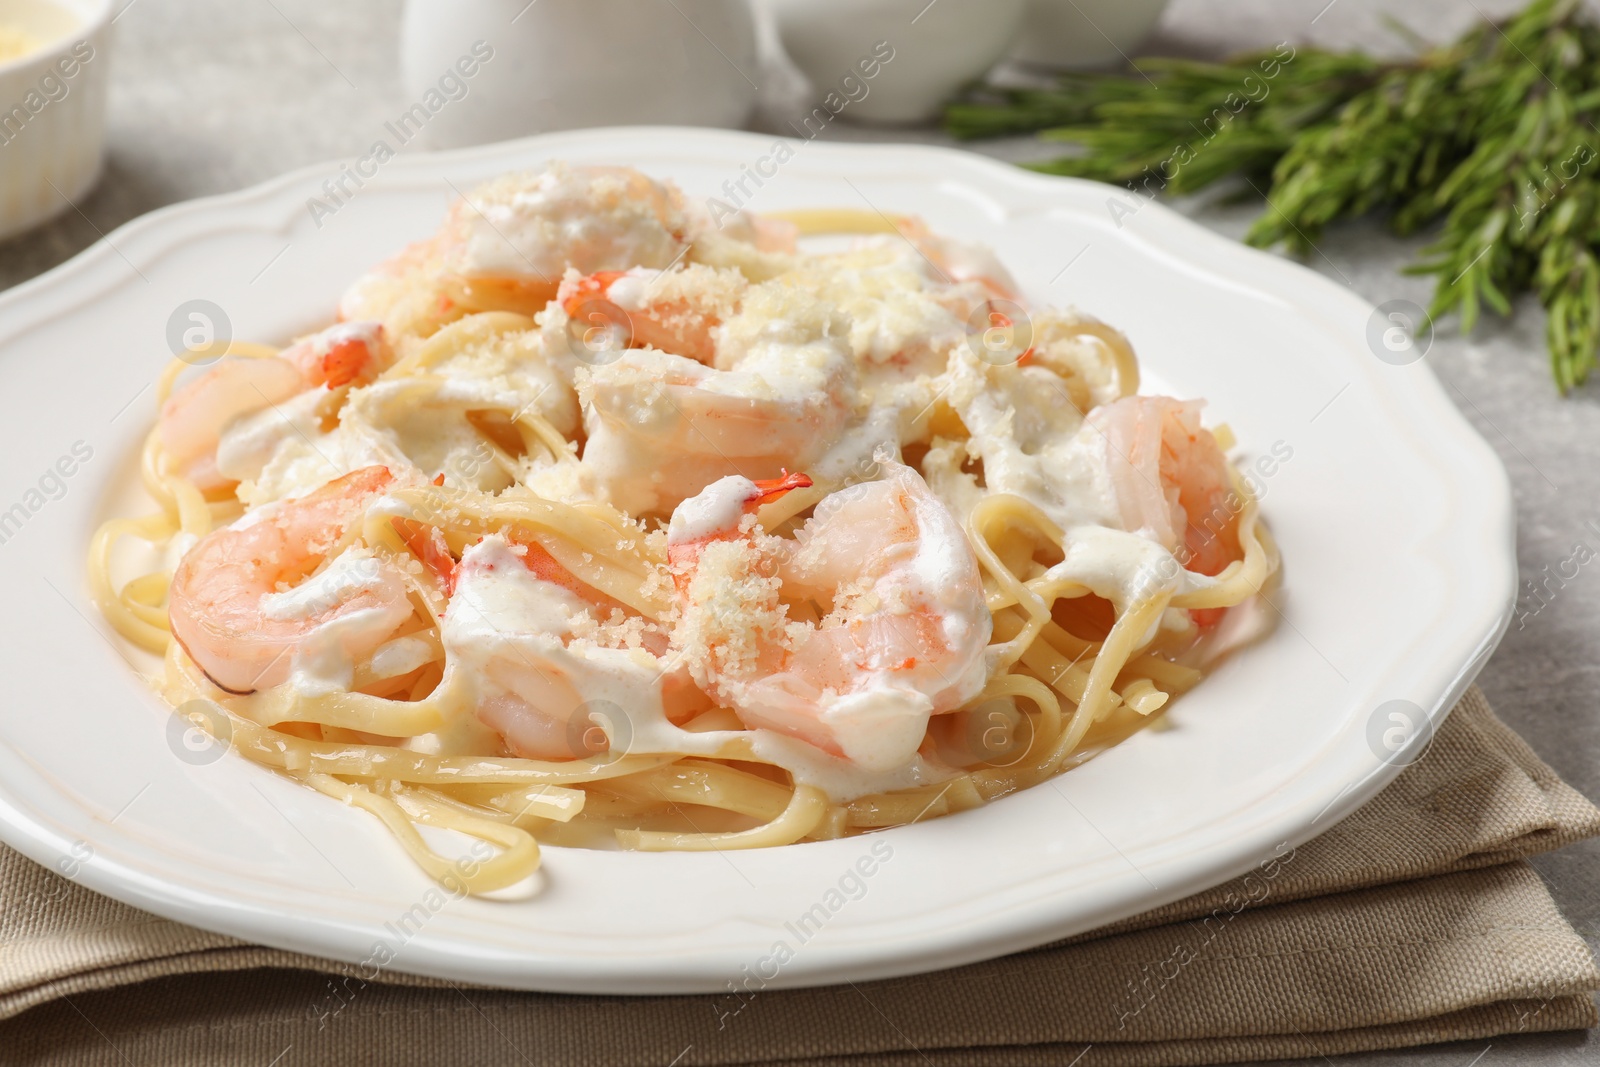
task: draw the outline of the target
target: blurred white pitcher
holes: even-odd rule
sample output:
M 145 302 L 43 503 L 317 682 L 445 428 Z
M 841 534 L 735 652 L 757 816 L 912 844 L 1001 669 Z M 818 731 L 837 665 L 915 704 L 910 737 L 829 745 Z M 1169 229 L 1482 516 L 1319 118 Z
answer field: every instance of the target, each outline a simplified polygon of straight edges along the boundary
M 412 102 L 429 110 L 424 139 L 433 147 L 455 147 L 562 129 L 617 124 L 674 124 L 735 127 L 743 124 L 755 102 L 757 72 L 756 39 L 747 0 L 470 0 L 407 0 L 401 30 L 400 56 L 403 81 Z

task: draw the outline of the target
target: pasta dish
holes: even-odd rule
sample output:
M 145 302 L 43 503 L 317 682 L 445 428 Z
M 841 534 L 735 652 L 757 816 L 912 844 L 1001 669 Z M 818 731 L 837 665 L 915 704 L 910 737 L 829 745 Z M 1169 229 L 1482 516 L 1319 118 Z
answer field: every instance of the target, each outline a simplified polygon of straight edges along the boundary
M 159 380 L 160 411 L 140 461 L 157 512 L 106 522 L 90 546 L 90 581 L 105 616 L 126 638 L 165 658 L 155 685 L 178 712 L 246 758 L 377 816 L 434 878 L 454 870 L 448 830 L 488 843 L 465 888 L 486 893 L 518 883 L 539 867 L 539 844 L 615 844 L 638 850 L 753 848 L 840 837 L 968 809 L 1056 775 L 1131 733 L 1203 676 L 1228 611 L 1255 598 L 1278 564 L 1249 487 L 1226 457 L 1232 434 L 1201 425 L 1201 402 L 1140 394 L 1136 357 L 1122 333 L 1080 312 L 1024 308 L 1018 286 L 990 251 L 872 211 L 761 216 L 692 204 L 673 186 L 628 169 L 555 165 L 494 180 L 453 205 L 439 230 L 356 280 L 338 301 L 333 325 L 280 349 L 235 341 L 182 352 Z

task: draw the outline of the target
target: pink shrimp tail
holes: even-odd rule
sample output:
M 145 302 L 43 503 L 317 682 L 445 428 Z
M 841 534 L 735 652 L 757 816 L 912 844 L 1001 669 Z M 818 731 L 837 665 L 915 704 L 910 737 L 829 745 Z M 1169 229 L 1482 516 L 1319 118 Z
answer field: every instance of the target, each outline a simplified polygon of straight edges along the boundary
M 757 495 L 750 498 L 746 508 L 752 508 L 779 498 L 792 490 L 811 487 L 815 482 L 807 475 L 800 472 L 791 473 L 784 469 L 780 469 L 780 477 L 769 479 L 754 479 L 753 483 L 758 491 Z

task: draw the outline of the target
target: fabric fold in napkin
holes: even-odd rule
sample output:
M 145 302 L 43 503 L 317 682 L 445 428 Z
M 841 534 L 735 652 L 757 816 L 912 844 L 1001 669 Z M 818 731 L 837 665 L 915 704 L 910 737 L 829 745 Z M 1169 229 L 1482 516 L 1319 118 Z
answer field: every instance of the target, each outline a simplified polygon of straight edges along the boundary
M 423 1063 L 437 1062 L 577 1065 L 766 1064 L 788 1067 L 953 1067 L 1001 1062 L 1023 1065 L 1163 1065 L 1287 1058 L 1594 1026 L 1600 974 L 1584 942 L 1563 919 L 1527 857 L 1600 833 L 1600 811 L 1564 783 L 1500 722 L 1473 688 L 1443 724 L 1426 755 L 1367 805 L 1305 846 L 1284 848 L 1242 879 L 1065 942 L 967 967 L 888 981 L 738 996 L 604 997 L 515 993 L 392 974 L 365 984 L 342 964 L 247 944 L 152 916 L 102 898 L 0 847 L 0 1064 Z

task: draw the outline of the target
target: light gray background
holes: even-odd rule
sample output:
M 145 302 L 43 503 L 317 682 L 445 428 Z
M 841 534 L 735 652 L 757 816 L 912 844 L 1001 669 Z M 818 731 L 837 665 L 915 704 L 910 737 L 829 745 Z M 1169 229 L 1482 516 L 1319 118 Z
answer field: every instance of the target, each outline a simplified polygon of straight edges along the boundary
M 54 223 L 0 245 L 0 286 L 11 286 L 65 260 L 140 213 L 183 199 L 240 188 L 309 163 L 356 156 L 367 149 L 374 131 L 406 105 L 396 62 L 399 0 L 134 0 L 118 15 L 112 61 L 108 169 L 100 187 Z M 1443 322 L 1428 358 L 1463 411 L 1498 451 L 1510 472 L 1519 512 L 1518 549 L 1522 573 L 1530 576 L 1570 554 L 1576 538 L 1600 544 L 1582 525 L 1600 512 L 1600 379 L 1566 400 L 1556 396 L 1547 369 L 1541 312 L 1525 299 L 1512 322 L 1489 320 L 1467 339 Z M 1587 568 L 1522 629 L 1514 626 L 1479 680 L 1497 710 L 1566 780 L 1600 800 L 1600 671 L 1593 643 L 1600 639 L 1600 579 Z M 1383 22 L 1386 12 L 1429 39 L 1451 38 L 1483 14 L 1500 15 L 1520 6 L 1515 0 L 1175 0 L 1147 52 L 1216 55 L 1283 40 L 1396 52 L 1403 44 Z M 1378 303 L 1401 296 L 1426 305 L 1432 282 L 1398 274 L 1420 242 L 1396 240 L 1369 222 L 1331 230 L 1309 264 Z M 1401 1063 L 1421 1067 L 1495 1067 L 1500 1064 L 1578 1065 L 1600 1062 L 1600 1038 L 1563 1034 L 1500 1038 L 1493 1042 L 1344 1057 L 1341 1064 Z M 1588 842 L 1536 860 L 1563 912 L 1594 948 L 1600 940 L 1600 842 Z M 772 86 L 756 124 L 774 130 L 805 92 L 779 60 L 766 63 L 762 81 Z M 1241 234 L 1259 207 L 1220 208 L 1194 203 L 1177 205 L 1204 224 L 1232 237 Z M 825 138 L 945 141 L 935 130 L 871 131 L 837 122 Z M 1042 154 L 1027 138 L 973 146 L 1010 160 Z

